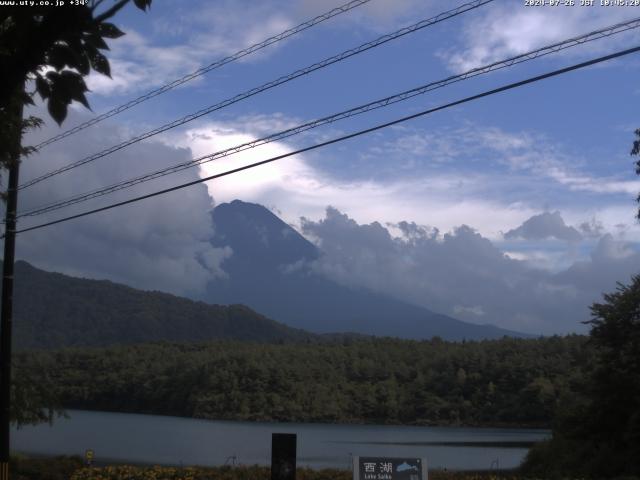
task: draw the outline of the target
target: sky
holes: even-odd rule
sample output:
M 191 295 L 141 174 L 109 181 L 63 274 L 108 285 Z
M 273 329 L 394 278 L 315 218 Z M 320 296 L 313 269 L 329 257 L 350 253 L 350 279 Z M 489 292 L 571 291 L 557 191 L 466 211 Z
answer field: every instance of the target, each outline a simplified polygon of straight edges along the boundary
M 640 271 L 640 229 L 635 218 L 640 184 L 630 152 L 637 121 L 639 55 L 635 54 L 447 109 L 376 132 L 136 204 L 20 235 L 17 256 L 45 269 L 92 278 L 106 278 L 140 288 L 166 291 L 196 298 L 210 279 L 225 278 L 224 260 L 234 253 L 207 243 L 213 232 L 209 212 L 215 205 L 236 199 L 263 204 L 324 250 L 316 271 L 347 285 L 370 288 L 473 323 L 487 323 L 534 334 L 586 332 L 590 305 Z M 597 29 L 640 16 L 640 8 L 591 6 L 527 7 L 522 0 L 496 0 L 488 4 L 274 88 L 22 191 L 20 209 L 27 209 L 266 136 L 300 124 Z M 89 78 L 91 112 L 76 104 L 60 129 L 39 105 L 32 111 L 46 119 L 45 127 L 28 135 L 26 143 L 35 144 L 177 78 L 345 3 L 332 0 L 196 1 L 155 0 L 146 14 L 129 5 L 113 22 L 127 35 L 110 43 L 111 79 L 94 73 Z M 99 124 L 42 149 L 24 162 L 20 179 L 27 180 L 391 32 L 453 8 L 457 3 L 441 0 L 371 0 L 364 5 L 196 79 Z M 458 83 L 373 112 L 354 117 L 51 214 L 22 220 L 21 228 L 292 151 L 556 69 L 640 44 L 637 29 Z

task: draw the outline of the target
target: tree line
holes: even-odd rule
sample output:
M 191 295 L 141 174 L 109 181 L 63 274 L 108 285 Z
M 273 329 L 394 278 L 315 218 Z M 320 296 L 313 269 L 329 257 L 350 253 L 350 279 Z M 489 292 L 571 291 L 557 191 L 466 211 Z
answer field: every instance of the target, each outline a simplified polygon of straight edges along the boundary
M 21 352 L 15 359 L 16 369 L 22 372 L 23 383 L 37 385 L 49 404 L 69 408 L 170 415 L 225 420 L 491 426 L 549 426 L 556 406 L 571 392 L 571 384 L 584 375 L 584 367 L 591 355 L 584 336 L 573 336 L 532 339 L 505 338 L 491 341 L 447 342 L 437 338 L 427 341 L 413 341 L 385 338 L 342 339 L 331 343 L 264 344 L 243 342 L 175 343 L 158 343 L 100 348 L 71 348 L 54 351 Z M 32 388 L 30 398 L 38 397 Z

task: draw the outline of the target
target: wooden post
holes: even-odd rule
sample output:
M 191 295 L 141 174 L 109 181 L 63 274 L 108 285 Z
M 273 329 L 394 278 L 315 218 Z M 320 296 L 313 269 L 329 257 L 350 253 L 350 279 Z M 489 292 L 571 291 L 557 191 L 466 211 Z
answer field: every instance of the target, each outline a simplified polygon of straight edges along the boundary
M 14 133 L 13 145 L 11 145 L 11 156 L 8 168 L 9 172 L 5 219 L 4 249 L 0 319 L 0 480 L 9 480 L 10 440 L 10 424 L 11 376 L 13 293 L 16 217 L 21 139 L 22 130 L 23 100 L 21 95 L 16 95 L 12 100 L 13 121 L 10 126 Z
M 276 433 L 272 433 L 271 477 L 271 480 L 295 480 L 296 476 L 296 448 L 297 438 L 296 434 Z

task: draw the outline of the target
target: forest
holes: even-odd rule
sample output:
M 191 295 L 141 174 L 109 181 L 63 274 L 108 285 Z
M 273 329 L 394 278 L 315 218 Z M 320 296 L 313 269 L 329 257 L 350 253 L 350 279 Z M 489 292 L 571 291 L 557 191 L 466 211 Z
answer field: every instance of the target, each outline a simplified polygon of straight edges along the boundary
M 68 408 L 143 413 L 230 420 L 488 426 L 526 426 L 549 427 L 554 409 L 571 393 L 573 383 L 580 379 L 591 355 L 585 336 L 569 336 L 532 339 L 505 339 L 479 342 L 412 341 L 387 338 L 346 338 L 326 343 L 287 343 L 275 344 L 240 342 L 178 343 L 158 343 L 97 348 L 69 348 L 56 351 L 20 352 L 15 359 L 18 404 L 23 385 L 33 401 L 35 384 L 47 404 Z
M 524 474 L 545 478 L 637 476 L 640 471 L 640 275 L 603 298 L 603 302 L 591 305 L 590 335 L 529 339 L 503 338 L 499 340 L 448 342 L 437 337 L 422 341 L 356 336 L 307 336 L 256 341 L 160 342 L 102 347 L 71 347 L 55 350 L 23 350 L 14 356 L 13 420 L 20 425 L 50 420 L 67 408 L 155 414 L 226 420 L 360 423 L 459 426 L 552 427 L 552 440 L 533 446 L 521 470 Z
M 259 341 L 320 339 L 320 337 L 285 325 L 265 317 L 243 305 L 211 305 L 156 291 L 144 291 L 108 281 L 77 278 L 41 270 L 23 261 L 17 261 L 15 267 L 16 273 L 14 346 L 18 349 L 53 349 L 74 346 L 104 346 L 114 344 L 131 344 L 166 340 L 187 342 L 220 339 Z

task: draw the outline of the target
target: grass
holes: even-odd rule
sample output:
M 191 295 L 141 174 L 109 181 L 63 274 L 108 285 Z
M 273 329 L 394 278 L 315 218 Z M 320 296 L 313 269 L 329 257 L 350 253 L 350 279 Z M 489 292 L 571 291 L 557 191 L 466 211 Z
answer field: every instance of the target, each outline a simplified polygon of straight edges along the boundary
M 261 466 L 217 467 L 171 467 L 149 466 L 112 465 L 96 467 L 86 467 L 81 457 L 30 458 L 23 456 L 14 456 L 11 463 L 11 480 L 18 480 L 270 480 L 270 468 Z M 429 480 L 480 480 L 517 479 L 515 472 L 500 472 L 498 476 L 495 472 L 463 472 L 429 471 Z M 351 471 L 333 469 L 317 470 L 297 468 L 296 480 L 352 480 Z

